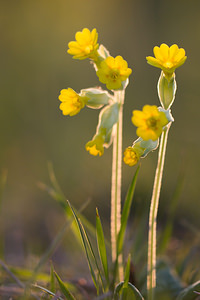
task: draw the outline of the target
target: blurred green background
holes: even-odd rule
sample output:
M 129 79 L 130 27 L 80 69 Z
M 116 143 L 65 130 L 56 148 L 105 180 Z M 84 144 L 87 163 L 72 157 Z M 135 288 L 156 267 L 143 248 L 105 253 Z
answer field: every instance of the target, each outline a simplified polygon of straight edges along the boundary
M 126 60 L 133 71 L 127 91 L 124 109 L 124 126 L 123 149 L 136 140 L 135 129 L 131 122 L 132 109 L 140 109 L 146 104 L 159 105 L 156 87 L 160 71 L 148 65 L 145 57 L 152 54 L 153 47 L 164 42 L 170 45 L 175 43 L 184 48 L 188 57 L 187 61 L 176 73 L 178 88 L 176 98 L 172 111 L 175 121 L 170 131 L 161 197 L 160 216 L 166 220 L 169 216 L 170 201 L 180 174 L 184 176 L 184 183 L 180 195 L 176 214 L 177 226 L 186 221 L 199 228 L 200 224 L 199 178 L 200 160 L 199 117 L 200 81 L 199 64 L 200 42 L 200 2 L 196 0 L 171 0 L 167 1 L 153 0 L 78 0 L 74 1 L 64 0 L 9 0 L 1 2 L 0 16 L 1 44 L 0 93 L 1 97 L 0 122 L 1 141 L 0 146 L 0 170 L 8 170 L 8 177 L 1 203 L 1 238 L 8 263 L 22 263 L 26 257 L 38 255 L 44 251 L 65 220 L 62 210 L 56 202 L 38 188 L 37 182 L 49 183 L 47 161 L 52 162 L 58 181 L 66 196 L 77 208 L 90 199 L 90 203 L 84 213 L 95 223 L 95 206 L 105 218 L 105 223 L 109 221 L 110 207 L 110 185 L 112 148 L 108 148 L 102 158 L 90 156 L 84 149 L 85 143 L 91 139 L 95 132 L 99 112 L 85 108 L 75 117 L 64 117 L 59 109 L 58 95 L 61 89 L 71 87 L 76 91 L 99 84 L 94 71 L 88 61 L 75 61 L 67 52 L 67 43 L 74 39 L 75 33 L 86 27 L 90 29 L 97 28 L 99 35 L 99 42 L 105 45 L 113 56 L 120 55 Z M 136 191 L 135 204 L 137 211 L 148 211 L 157 159 L 157 151 L 143 160 Z M 123 198 L 125 194 L 135 169 L 123 165 Z M 71 236 L 69 248 L 73 245 Z

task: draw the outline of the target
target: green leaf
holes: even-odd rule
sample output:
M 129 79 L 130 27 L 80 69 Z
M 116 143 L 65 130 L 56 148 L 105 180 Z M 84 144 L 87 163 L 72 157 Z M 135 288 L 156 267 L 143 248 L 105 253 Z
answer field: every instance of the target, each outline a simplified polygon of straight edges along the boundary
M 122 299 L 125 300 L 127 299 L 128 293 L 128 288 L 129 290 L 128 286 L 130 274 L 130 266 L 131 260 L 131 256 L 129 253 L 128 260 L 126 266 L 125 272 L 124 281 L 122 289 Z
M 102 226 L 100 218 L 97 207 L 96 209 L 96 224 L 97 242 L 98 246 L 99 254 L 103 268 L 105 276 L 107 282 L 107 286 L 109 286 L 109 280 L 108 265 L 106 249 L 104 235 Z
M 67 299 L 68 300 L 75 300 L 75 298 L 70 292 L 67 288 L 65 284 L 60 278 L 56 272 L 54 270 L 54 273 L 59 285 L 62 292 Z
M 137 288 L 129 282 L 128 281 L 127 292 L 124 299 L 123 293 L 121 299 L 124 300 L 144 300 L 143 296 L 141 294 Z M 120 282 L 116 287 L 114 293 L 114 300 L 119 300 L 120 294 L 121 294 L 123 290 L 124 282 Z
M 118 235 L 117 244 L 117 250 L 118 256 L 121 252 L 123 247 L 124 242 L 125 232 L 129 215 L 133 197 L 136 183 L 137 178 L 139 171 L 140 167 L 139 165 L 135 173 L 129 188 L 124 205 L 122 213 L 121 222 L 121 227 Z
M 124 281 L 123 288 L 124 288 L 126 287 L 127 289 L 130 275 L 130 266 L 131 260 L 131 256 L 129 253 L 127 263 L 125 271 Z
M 36 284 L 32 286 L 35 288 L 37 288 L 50 295 L 55 297 L 56 295 L 56 294 L 45 288 Z M 56 298 L 58 299 L 61 300 L 65 300 L 61 297 Z
M 194 300 L 198 298 L 197 293 L 200 292 L 200 281 L 198 281 L 193 284 L 182 290 L 181 292 L 176 299 L 177 300 Z
M 55 284 L 54 269 L 52 261 L 51 263 L 50 278 L 50 289 L 54 294 L 56 290 L 55 288 Z
M 91 244 L 88 236 L 80 220 L 77 216 L 73 208 L 69 202 L 68 200 L 68 203 L 70 207 L 76 221 L 79 228 L 81 239 L 83 244 L 87 259 L 91 275 L 98 294 L 99 294 L 99 283 L 96 278 L 94 269 L 93 268 L 92 262 L 95 264 L 98 271 L 98 274 L 100 278 L 102 286 L 102 290 L 103 288 L 104 290 L 103 283 L 100 271 L 95 255 Z M 91 259 L 92 257 L 92 261 Z

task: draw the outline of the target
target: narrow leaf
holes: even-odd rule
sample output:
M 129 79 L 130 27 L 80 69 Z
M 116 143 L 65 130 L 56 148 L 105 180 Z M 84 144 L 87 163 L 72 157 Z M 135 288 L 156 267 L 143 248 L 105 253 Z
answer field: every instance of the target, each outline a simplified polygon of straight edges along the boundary
M 107 256 L 105 242 L 103 230 L 101 222 L 98 211 L 97 207 L 96 210 L 96 226 L 97 238 L 97 242 L 98 246 L 99 254 L 103 268 L 105 276 L 107 282 L 107 286 L 109 286 L 109 282 L 108 265 Z
M 130 274 L 130 267 L 131 259 L 131 255 L 129 254 L 126 267 L 125 272 L 124 281 L 123 288 L 124 288 L 126 287 L 127 289 L 129 280 Z
M 59 285 L 62 292 L 67 299 L 68 300 L 75 300 L 74 296 L 73 296 L 67 288 L 65 284 L 60 278 L 56 272 L 54 270 L 54 273 Z
M 130 266 L 131 258 L 130 254 L 129 254 L 127 263 L 125 271 L 124 281 L 122 289 L 122 299 L 125 300 L 127 299 L 128 291 L 128 285 L 130 274 Z
M 143 296 L 141 294 L 137 288 L 129 282 L 128 283 L 128 289 L 126 297 L 126 300 L 144 300 Z M 120 282 L 116 287 L 114 293 L 114 300 L 118 300 L 123 288 L 124 282 Z M 123 296 L 122 299 L 123 300 L 124 300 Z
M 198 281 L 193 284 L 182 290 L 181 292 L 176 299 L 177 300 L 195 300 L 197 297 L 198 292 L 200 292 L 200 281 Z
M 55 297 L 56 295 L 56 294 L 45 288 L 36 284 L 32 286 L 35 288 L 37 288 L 50 295 Z M 61 297 L 58 297 L 59 300 L 65 300 Z
M 90 257 L 88 249 L 89 250 L 91 250 L 91 247 L 89 243 L 88 245 L 88 239 L 86 238 L 85 231 L 83 231 L 83 227 L 75 212 L 73 208 L 69 202 L 68 200 L 69 207 L 70 207 L 76 221 L 78 226 L 81 238 L 83 244 L 87 259 L 91 275 L 95 286 L 97 290 L 97 295 L 99 292 L 99 287 L 92 264 Z
M 56 290 L 55 287 L 55 283 L 54 270 L 53 263 L 51 262 L 50 277 L 50 289 L 54 294 Z
M 118 255 L 121 253 L 123 246 L 124 241 L 125 233 L 126 228 L 129 215 L 132 202 L 135 188 L 137 178 L 139 171 L 140 167 L 139 165 L 135 173 L 128 191 L 125 201 L 122 213 L 121 222 L 121 227 L 118 236 L 117 245 L 117 249 Z

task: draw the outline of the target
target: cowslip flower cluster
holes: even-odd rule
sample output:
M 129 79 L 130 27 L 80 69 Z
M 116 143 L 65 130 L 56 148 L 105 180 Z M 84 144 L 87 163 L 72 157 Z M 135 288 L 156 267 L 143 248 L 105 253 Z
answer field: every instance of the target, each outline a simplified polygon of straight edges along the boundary
M 145 105 L 142 111 L 136 110 L 133 111 L 132 122 L 137 127 L 136 133 L 139 137 L 133 144 L 133 145 L 126 148 L 124 152 L 124 157 L 123 159 L 126 165 L 132 166 L 136 165 L 140 159 L 144 157 L 150 152 L 154 150 L 158 147 L 159 142 L 159 138 L 164 128 L 169 122 L 173 121 L 171 114 L 163 109 L 156 106 Z
M 154 150 L 158 147 L 159 142 L 159 138 L 163 131 L 168 125 L 170 123 L 174 121 L 173 117 L 172 117 L 170 108 L 175 98 L 176 89 L 177 87 L 175 79 L 175 69 L 183 65 L 187 58 L 185 54 L 185 50 L 182 48 L 180 48 L 175 44 L 170 47 L 164 43 L 159 47 L 155 46 L 153 50 L 155 57 L 147 56 L 146 58 L 148 63 L 153 66 L 162 69 L 161 74 L 158 83 L 158 94 L 160 102 L 162 107 L 153 106 L 147 105 L 144 106 L 142 111 L 136 110 L 133 111 L 132 122 L 137 127 L 136 134 L 140 137 L 133 144 L 124 151 L 124 162 L 130 166 L 136 165 L 140 158 L 144 157 L 150 152 Z
M 183 65 L 187 58 L 185 54 L 185 50 L 182 48 L 180 48 L 175 44 L 170 47 L 164 43 L 159 46 L 161 47 L 155 46 L 153 50 L 155 57 L 151 57 L 151 56 L 146 57 L 148 63 L 153 66 L 162 69 L 167 79 L 171 78 L 176 68 L 181 67 L 179 66 Z
M 91 31 L 86 27 L 82 31 L 78 31 L 75 35 L 75 40 L 68 43 L 69 48 L 67 52 L 72 55 L 74 59 L 84 60 L 88 58 L 93 64 L 98 78 L 100 82 L 106 84 L 107 89 L 111 90 L 113 94 L 98 87 L 92 88 L 84 89 L 77 93 L 71 88 L 61 90 L 59 97 L 61 102 L 60 107 L 63 115 L 73 116 L 77 114 L 86 106 L 90 108 L 97 109 L 104 107 L 100 112 L 96 132 L 92 140 L 86 143 L 85 149 L 92 155 L 97 156 L 97 155 L 102 156 L 104 152 L 104 148 L 111 145 L 115 125 L 118 121 L 119 110 L 121 105 L 119 97 L 117 95 L 118 91 L 124 91 L 128 83 L 128 78 L 132 72 L 127 63 L 121 56 L 112 57 L 104 46 L 98 44 L 98 34 L 95 28 Z

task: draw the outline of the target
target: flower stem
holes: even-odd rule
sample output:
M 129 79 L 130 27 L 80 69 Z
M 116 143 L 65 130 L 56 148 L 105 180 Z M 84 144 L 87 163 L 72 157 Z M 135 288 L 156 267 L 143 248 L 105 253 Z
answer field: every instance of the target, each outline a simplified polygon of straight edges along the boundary
M 112 168 L 112 172 L 111 195 L 111 236 L 112 262 L 115 263 L 118 258 L 119 272 L 119 278 L 122 282 L 123 278 L 122 259 L 121 254 L 117 259 L 117 237 L 120 229 L 121 223 L 121 186 L 122 152 L 122 133 L 123 113 L 124 91 L 117 91 L 115 93 L 116 101 L 120 104 L 119 113 L 119 117 L 118 121 L 116 125 L 116 131 L 113 137 L 113 149 Z
M 147 276 L 147 290 L 148 300 L 155 300 L 156 274 L 156 237 L 157 217 L 158 209 L 160 192 L 161 188 L 161 184 L 163 172 L 165 157 L 167 142 L 168 134 L 171 123 L 169 123 L 166 127 L 161 136 L 159 150 L 157 167 L 155 176 L 152 196 L 150 210 L 149 221 L 149 225 L 148 248 L 148 253 Z

